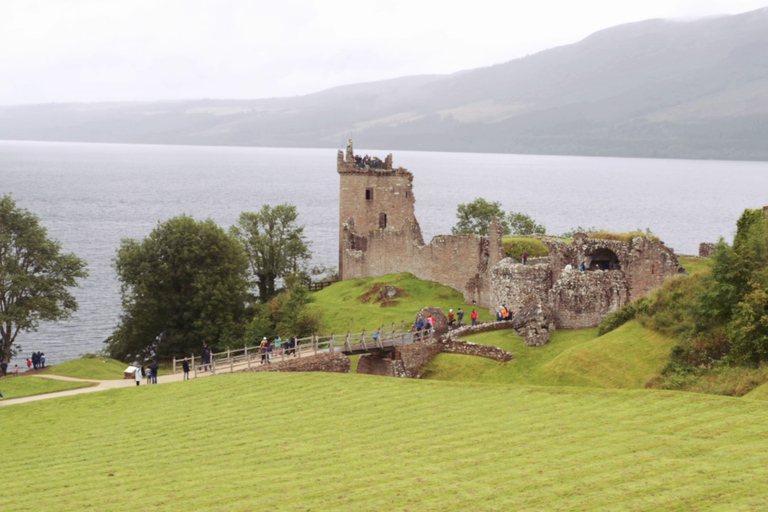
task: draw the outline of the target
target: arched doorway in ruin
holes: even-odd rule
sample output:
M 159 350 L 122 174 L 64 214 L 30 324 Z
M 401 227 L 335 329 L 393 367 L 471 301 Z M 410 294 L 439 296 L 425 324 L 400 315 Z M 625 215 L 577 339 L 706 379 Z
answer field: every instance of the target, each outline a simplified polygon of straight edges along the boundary
M 616 254 L 612 250 L 605 248 L 599 248 L 586 255 L 585 265 L 587 270 L 620 270 L 621 266 L 620 262 Z

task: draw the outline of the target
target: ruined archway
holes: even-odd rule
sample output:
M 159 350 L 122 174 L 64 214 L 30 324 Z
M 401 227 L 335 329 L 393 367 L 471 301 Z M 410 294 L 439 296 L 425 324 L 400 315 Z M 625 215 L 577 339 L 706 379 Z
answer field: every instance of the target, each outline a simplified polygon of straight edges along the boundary
M 621 270 L 621 265 L 617 255 L 612 250 L 605 248 L 599 248 L 586 255 L 585 265 L 587 270 Z

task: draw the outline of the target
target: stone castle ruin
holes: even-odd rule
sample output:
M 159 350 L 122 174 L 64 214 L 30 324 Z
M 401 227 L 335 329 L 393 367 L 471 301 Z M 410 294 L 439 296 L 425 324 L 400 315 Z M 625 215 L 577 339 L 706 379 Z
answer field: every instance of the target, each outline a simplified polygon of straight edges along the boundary
M 342 280 L 356 278 L 372 277 L 408 271 L 420 279 L 435 281 L 462 292 L 466 301 L 486 305 L 491 303 L 490 270 L 505 257 L 502 242 L 502 234 L 497 225 L 490 236 L 462 235 L 443 235 L 434 237 L 429 244 L 425 244 L 414 212 L 413 175 L 402 167 L 392 168 L 392 155 L 387 156 L 383 163 L 378 167 L 364 166 L 356 161 L 351 140 L 345 154 L 339 150 L 337 168 L 340 178 L 340 208 L 339 275 Z
M 355 157 L 351 139 L 344 154 L 340 149 L 337 159 L 337 170 L 340 176 L 339 274 L 341 279 L 372 277 L 408 271 L 420 279 L 435 281 L 460 291 L 468 303 L 475 301 L 479 306 L 495 309 L 502 304 L 535 320 L 537 327 L 515 324 L 516 331 L 537 333 L 530 343 L 538 345 L 548 341 L 548 330 L 594 327 L 608 314 L 659 286 L 667 279 L 678 274 L 679 265 L 674 252 L 659 241 L 640 236 L 628 242 L 593 239 L 578 233 L 572 243 L 549 237 L 540 237 L 549 250 L 549 257 L 532 259 L 525 265 L 504 255 L 501 229 L 497 222 L 492 225 L 488 236 L 468 235 L 439 235 L 425 245 L 414 210 L 413 175 L 403 167 L 393 168 L 391 154 L 374 165 L 368 165 Z M 578 270 L 583 263 L 586 271 Z

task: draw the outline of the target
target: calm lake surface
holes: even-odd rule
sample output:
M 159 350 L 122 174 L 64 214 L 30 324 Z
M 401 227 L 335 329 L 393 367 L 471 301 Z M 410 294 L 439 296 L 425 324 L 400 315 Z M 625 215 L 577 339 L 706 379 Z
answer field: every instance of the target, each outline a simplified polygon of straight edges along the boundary
M 51 236 L 89 263 L 90 276 L 76 292 L 81 307 L 70 322 L 42 325 L 39 332 L 18 335 L 22 350 L 17 362 L 42 349 L 50 365 L 100 350 L 116 324 L 120 309 L 119 286 L 110 263 L 122 238 L 144 238 L 159 222 L 184 213 L 199 219 L 210 218 L 226 228 L 234 223 L 241 212 L 258 210 L 263 204 L 293 203 L 297 206 L 318 265 L 337 266 L 339 177 L 336 172 L 336 149 L 301 149 L 131 145 L 0 141 L 0 195 L 12 194 L 18 205 L 38 215 Z M 768 163 L 420 152 L 394 151 L 394 164 L 413 171 L 417 215 L 426 240 L 451 231 L 457 206 L 479 197 L 501 202 L 505 210 L 525 212 L 546 226 L 548 234 L 560 234 L 576 226 L 604 228 L 617 231 L 649 228 L 680 254 L 697 254 L 699 242 L 733 238 L 736 220 L 744 209 L 768 206 Z M 356 153 L 386 157 L 386 152 L 356 148 Z

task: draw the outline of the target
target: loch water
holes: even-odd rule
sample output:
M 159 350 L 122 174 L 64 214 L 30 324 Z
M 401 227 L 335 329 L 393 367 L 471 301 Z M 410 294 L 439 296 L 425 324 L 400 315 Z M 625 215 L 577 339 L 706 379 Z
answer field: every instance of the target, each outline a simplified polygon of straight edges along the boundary
M 160 222 L 184 213 L 198 219 L 211 218 L 224 228 L 233 225 L 241 212 L 258 210 L 263 204 L 295 203 L 312 245 L 315 264 L 337 266 L 339 177 L 336 171 L 336 149 L 315 149 L 176 146 L 0 141 L 0 195 L 11 194 L 18 205 L 38 215 L 52 238 L 59 240 L 66 252 L 73 252 L 88 261 L 90 275 L 75 292 L 81 307 L 70 321 L 41 325 L 39 332 L 19 334 L 22 351 L 14 362 L 20 363 L 34 351 L 43 351 L 50 365 L 100 350 L 114 328 L 120 313 L 119 286 L 111 263 L 122 238 L 143 239 Z M 395 166 L 407 167 L 414 175 L 416 213 L 426 241 L 439 234 L 449 233 L 456 220 L 456 206 L 479 197 L 502 203 L 503 209 L 524 212 L 546 226 L 548 234 L 560 234 L 578 226 L 624 231 L 649 228 L 679 254 L 697 254 L 699 242 L 732 239 L 736 221 L 743 210 L 768 205 L 768 162 L 741 162 L 393 151 Z M 385 157 L 388 152 L 356 148 L 356 153 Z

